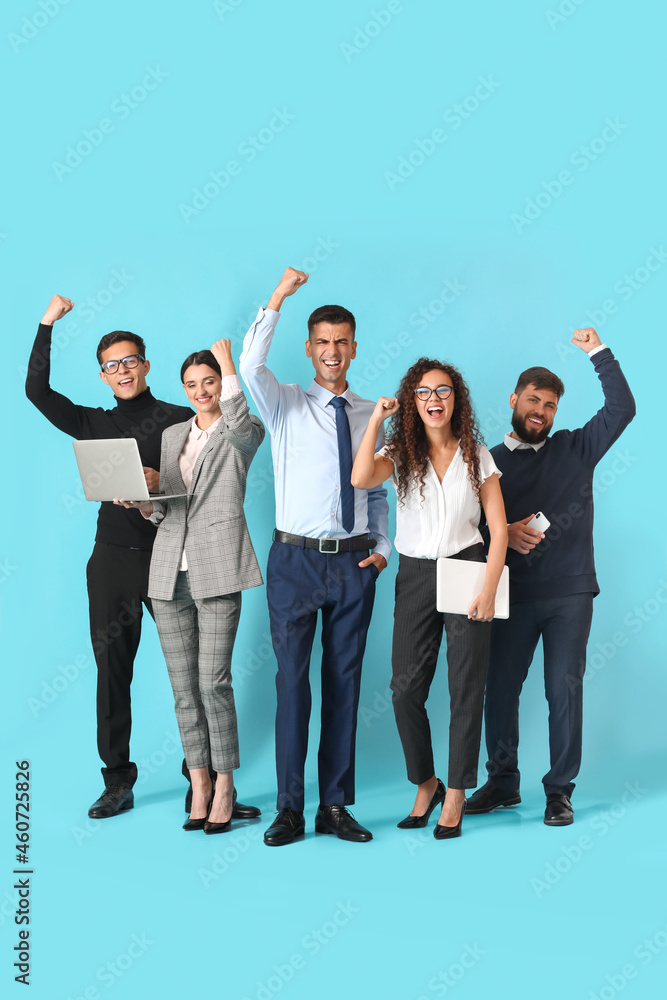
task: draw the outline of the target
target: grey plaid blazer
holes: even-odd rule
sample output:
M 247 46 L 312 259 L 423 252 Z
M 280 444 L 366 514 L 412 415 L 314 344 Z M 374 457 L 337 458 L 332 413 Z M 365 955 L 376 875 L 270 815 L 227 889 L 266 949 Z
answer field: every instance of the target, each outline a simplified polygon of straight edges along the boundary
M 151 561 L 148 597 L 166 600 L 172 600 L 184 546 L 187 560 L 191 595 L 197 599 L 224 595 L 261 585 L 263 581 L 249 535 L 243 509 L 248 468 L 266 432 L 260 419 L 249 413 L 245 395 L 241 392 L 230 399 L 221 401 L 222 418 L 204 446 L 194 467 L 190 495 L 163 502 L 167 513 L 158 528 Z M 167 494 L 186 492 L 177 462 L 191 428 L 191 420 L 164 429 L 161 445 L 160 491 Z

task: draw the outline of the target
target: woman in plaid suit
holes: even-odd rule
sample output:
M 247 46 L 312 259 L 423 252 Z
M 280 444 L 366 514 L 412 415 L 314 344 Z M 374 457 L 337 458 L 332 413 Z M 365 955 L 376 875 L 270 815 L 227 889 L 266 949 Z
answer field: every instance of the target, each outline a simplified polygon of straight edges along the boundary
M 193 419 L 166 429 L 161 440 L 160 489 L 165 495 L 178 494 L 165 501 L 119 502 L 134 507 L 159 526 L 152 557 L 148 590 L 172 686 L 180 734 L 193 789 L 191 814 L 183 829 L 219 833 L 230 829 L 233 801 L 233 770 L 239 766 L 237 723 L 231 679 L 231 657 L 241 609 L 241 591 L 263 583 L 243 512 L 248 467 L 266 432 L 260 420 L 250 413 L 232 360 L 230 340 L 220 340 L 208 351 L 195 352 L 187 357 L 180 371 L 184 389 L 197 415 Z M 209 765 L 218 774 L 214 787 L 210 779 Z

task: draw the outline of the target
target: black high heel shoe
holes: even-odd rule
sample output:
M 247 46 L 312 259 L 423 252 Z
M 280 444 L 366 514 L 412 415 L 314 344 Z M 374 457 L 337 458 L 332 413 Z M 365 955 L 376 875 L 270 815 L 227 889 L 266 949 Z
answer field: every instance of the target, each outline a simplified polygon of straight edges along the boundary
M 440 779 L 437 779 L 437 786 L 432 798 L 426 811 L 420 815 L 410 815 L 396 825 L 401 829 L 413 829 L 426 827 L 431 814 L 437 805 L 443 802 L 446 794 L 446 788 Z
M 183 824 L 182 829 L 188 832 L 201 830 L 204 829 L 213 803 L 213 791 L 207 807 L 205 816 L 201 818 L 189 819 Z
M 434 837 L 439 840 L 446 839 L 450 839 L 461 835 L 462 820 L 466 809 L 466 803 L 464 799 L 461 809 L 461 811 L 458 823 L 454 826 L 445 826 L 437 824 L 434 829 Z

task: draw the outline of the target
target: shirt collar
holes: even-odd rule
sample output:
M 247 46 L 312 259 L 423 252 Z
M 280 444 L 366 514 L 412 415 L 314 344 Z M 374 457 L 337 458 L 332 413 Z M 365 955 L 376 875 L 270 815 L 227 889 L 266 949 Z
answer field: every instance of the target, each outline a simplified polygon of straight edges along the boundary
M 309 388 L 307 394 L 315 399 L 319 404 L 323 408 L 327 407 L 331 400 L 336 395 L 329 390 L 322 386 L 313 379 Z M 351 390 L 348 383 L 345 390 L 341 395 L 346 400 L 348 407 L 353 408 L 354 404 L 354 394 Z
M 504 441 L 505 446 L 511 451 L 518 450 L 525 450 L 530 448 L 537 452 L 543 447 L 546 442 L 546 439 L 538 443 L 523 442 L 513 437 L 510 433 L 506 433 Z
M 204 430 L 201 429 L 196 422 L 196 415 L 192 419 L 190 434 L 194 439 L 198 440 L 203 437 L 206 441 L 222 417 L 222 414 L 214 423 Z

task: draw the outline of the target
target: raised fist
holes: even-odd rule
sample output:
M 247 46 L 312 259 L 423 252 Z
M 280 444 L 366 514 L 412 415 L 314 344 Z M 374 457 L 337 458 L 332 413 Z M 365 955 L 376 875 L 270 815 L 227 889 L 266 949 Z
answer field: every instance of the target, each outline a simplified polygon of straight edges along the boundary
M 583 328 L 574 330 L 571 342 L 587 353 L 600 346 L 602 342 L 596 332 L 593 328 Z
M 220 366 L 222 377 L 229 375 L 236 374 L 236 371 L 232 356 L 231 345 L 231 340 L 223 338 L 212 344 L 211 351 Z
M 307 282 L 309 276 L 307 273 L 288 267 L 284 273 L 279 283 L 278 288 L 283 296 L 286 297 L 293 294 L 299 287 Z
M 68 298 L 58 295 L 54 295 L 51 300 L 41 321 L 42 325 L 51 325 L 64 316 L 73 308 L 74 303 Z
M 396 413 L 401 406 L 396 398 L 380 397 L 377 402 L 372 416 L 381 423 Z

